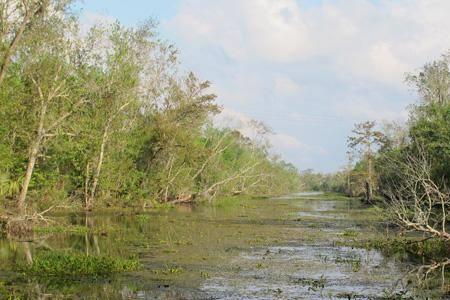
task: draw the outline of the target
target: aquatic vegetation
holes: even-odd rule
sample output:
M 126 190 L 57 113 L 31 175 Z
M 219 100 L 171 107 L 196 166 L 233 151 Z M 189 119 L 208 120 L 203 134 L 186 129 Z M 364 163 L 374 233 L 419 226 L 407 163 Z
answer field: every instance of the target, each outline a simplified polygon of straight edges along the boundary
M 81 225 L 64 225 L 50 226 L 37 226 L 33 227 L 33 232 L 37 234 L 49 234 L 60 233 L 79 234 L 79 235 L 88 233 L 92 233 L 105 235 L 109 232 L 116 230 L 118 228 L 99 226 L 101 227 L 89 227 Z
M 210 278 L 211 276 L 208 272 L 202 271 L 201 270 L 200 275 L 202 278 Z
M 32 264 L 25 266 L 21 268 L 26 275 L 37 276 L 60 276 L 64 277 L 83 276 L 98 276 L 109 275 L 115 273 L 133 271 L 140 269 L 140 262 L 136 259 L 125 259 L 116 257 L 104 256 L 90 256 L 79 254 L 74 254 L 59 252 L 44 252 L 34 257 Z
M 263 269 L 267 268 L 267 266 L 261 263 L 258 263 L 256 266 L 257 269 Z
M 326 277 L 325 279 L 324 275 L 321 275 L 321 277 L 317 279 L 311 278 L 300 278 L 295 281 L 303 286 L 308 286 L 308 290 L 311 291 L 317 291 L 322 290 L 324 289 L 327 282 Z
M 167 275 L 165 276 L 172 275 L 178 275 L 184 272 L 185 272 L 184 268 L 177 266 L 166 266 L 165 268 L 157 269 L 152 270 L 153 273 L 157 275 Z
M 345 230 L 342 234 L 342 236 L 347 237 L 353 237 L 351 238 L 357 237 L 359 233 L 358 232 L 354 230 L 348 229 L 349 230 Z
M 427 239 L 423 240 L 416 238 L 379 238 L 377 239 L 342 241 L 336 242 L 336 245 L 347 246 L 369 249 L 373 249 L 381 251 L 384 255 L 404 254 L 408 253 L 417 256 L 434 259 L 443 258 L 450 256 L 450 243 L 446 241 L 437 239 Z
M 69 225 L 67 226 L 52 226 L 34 227 L 33 230 L 36 233 L 41 234 L 62 233 L 67 233 L 84 234 L 88 232 L 91 229 L 85 226 L 75 225 Z
M 136 216 L 136 220 L 140 223 L 146 223 L 150 220 L 150 216 L 148 215 L 146 215 L 140 214 Z
M 339 201 L 330 201 L 294 199 L 240 199 L 236 197 L 232 200 L 246 205 L 245 210 L 240 204 L 223 209 L 211 204 L 178 207 L 174 209 L 149 213 L 132 211 L 117 212 L 109 210 L 91 214 L 87 220 L 83 214 L 62 215 L 57 224 L 50 224 L 52 229 L 44 229 L 58 234 L 36 235 L 37 241 L 28 243 L 0 241 L 0 267 L 2 276 L 17 275 L 27 280 L 12 279 L 4 285 L 9 292 L 28 291 L 24 299 L 33 299 L 44 294 L 54 298 L 103 299 L 114 299 L 123 297 L 136 298 L 140 290 L 149 298 L 157 298 L 168 289 L 185 289 L 179 295 L 188 299 L 221 298 L 230 295 L 253 298 L 281 298 L 290 299 L 299 294 L 312 298 L 337 298 L 338 292 L 352 293 L 351 299 L 383 299 L 384 288 L 405 275 L 402 268 L 409 270 L 419 266 L 419 261 L 408 259 L 412 256 L 386 258 L 382 251 L 370 251 L 348 247 L 337 247 L 336 241 L 355 245 L 372 240 L 382 239 L 385 233 L 370 219 L 366 222 L 352 220 L 351 215 L 365 215 L 368 208 L 361 206 L 359 200 Z M 45 249 L 72 249 L 67 253 L 83 256 L 88 253 L 98 256 L 123 257 L 138 255 L 145 263 L 139 271 L 131 274 L 79 275 L 61 275 L 27 274 L 24 270 L 27 266 L 14 273 L 16 262 L 25 263 L 28 250 L 36 261 Z M 429 295 L 433 293 L 439 295 L 442 282 L 435 278 L 420 290 L 411 284 L 406 287 L 410 295 Z M 299 211 L 312 212 L 312 217 L 304 217 L 302 222 L 293 222 Z M 354 290 L 353 286 L 374 287 L 368 291 Z M 261 286 L 261 291 L 249 292 L 247 286 Z M 81 234 L 63 231 L 64 224 L 70 224 L 70 230 Z M 391 290 L 390 296 L 403 289 L 399 286 Z M 108 229 L 108 235 L 96 234 L 103 228 Z M 319 216 L 343 216 L 339 218 L 313 218 Z M 338 291 L 334 287 L 339 284 L 343 287 Z M 40 288 L 38 295 L 35 287 L 38 283 Z M 409 277 L 401 283 L 408 284 Z M 198 290 L 199 285 L 206 290 Z
M 335 262 L 335 263 L 340 264 L 347 264 L 351 266 L 353 272 L 359 272 L 361 268 L 361 258 L 359 257 L 336 257 Z

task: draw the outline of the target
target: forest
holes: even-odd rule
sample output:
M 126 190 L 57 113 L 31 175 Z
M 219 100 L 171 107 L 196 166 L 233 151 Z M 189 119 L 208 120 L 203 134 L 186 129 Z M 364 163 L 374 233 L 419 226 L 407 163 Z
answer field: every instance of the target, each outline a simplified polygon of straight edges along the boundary
M 269 145 L 263 137 L 270 130 L 258 120 L 252 123 L 260 138 L 252 139 L 231 128 L 215 127 L 210 118 L 221 111 L 214 94 L 210 93 L 210 82 L 199 79 L 191 72 L 184 73 L 179 70 L 178 50 L 174 46 L 158 37 L 156 22 L 151 20 L 136 28 L 127 28 L 117 23 L 110 25 L 98 25 L 83 33 L 75 15 L 71 13 L 71 1 L 6 1 L 1 7 L 1 30 L 0 117 L 0 194 L 4 209 L 23 216 L 30 216 L 53 207 L 82 206 L 88 210 L 100 207 L 149 207 L 162 203 L 181 203 L 214 198 L 220 195 L 247 194 L 251 195 L 284 194 L 298 190 L 297 168 L 271 154 Z

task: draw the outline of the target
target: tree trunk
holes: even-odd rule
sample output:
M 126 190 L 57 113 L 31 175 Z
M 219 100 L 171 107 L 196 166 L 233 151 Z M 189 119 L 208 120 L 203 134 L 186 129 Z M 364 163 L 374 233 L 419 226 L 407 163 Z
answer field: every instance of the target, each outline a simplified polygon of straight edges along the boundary
M 85 200 L 86 201 L 85 206 L 86 211 L 92 209 L 92 203 L 95 198 L 95 195 L 97 190 L 99 178 L 101 171 L 105 153 L 105 149 L 110 135 L 110 129 L 113 121 L 118 114 L 122 111 L 129 105 L 130 105 L 131 101 L 125 103 L 113 114 L 109 118 L 104 128 L 98 161 L 93 178 L 93 181 L 91 189 L 90 194 Z
M 369 181 L 366 181 L 366 201 L 367 203 L 371 203 L 373 199 L 373 194 L 372 187 Z
M 3 57 L 3 61 L 0 67 L 0 86 L 1 86 L 6 75 L 7 70 L 11 61 L 11 57 L 12 57 L 15 50 L 15 49 L 20 41 L 28 23 L 30 18 L 30 14 L 31 13 L 27 12 L 17 32 L 8 48 L 7 48 Z
M 25 202 L 29 186 L 35 165 L 39 150 L 39 142 L 37 142 L 33 147 L 29 157 L 27 168 L 20 193 L 17 203 L 17 207 L 20 215 L 24 215 L 25 213 Z
M 373 199 L 373 183 L 372 160 L 372 156 L 371 147 L 369 144 L 368 153 L 368 158 L 367 156 L 368 164 L 368 177 L 366 183 L 366 199 L 367 203 L 371 203 Z
M 90 195 L 86 198 L 85 209 L 88 210 L 92 209 L 92 203 L 95 197 L 95 196 L 97 189 L 100 174 L 104 158 L 104 155 L 107 142 L 109 136 L 109 132 L 110 122 L 108 122 L 108 123 L 104 130 L 103 136 L 98 159 L 97 164 L 93 178 L 93 181 L 90 193 Z
M 347 170 L 347 194 L 348 196 L 352 196 L 353 194 L 351 188 L 350 172 L 350 168 L 348 172 Z
M 33 145 L 30 152 L 27 168 L 17 203 L 17 208 L 20 215 L 24 215 L 26 211 L 25 210 L 25 203 L 28 190 L 31 179 L 34 169 L 44 135 L 45 130 L 44 129 L 44 122 L 47 110 L 47 105 L 43 102 L 43 98 L 41 94 L 41 108 L 36 140 Z

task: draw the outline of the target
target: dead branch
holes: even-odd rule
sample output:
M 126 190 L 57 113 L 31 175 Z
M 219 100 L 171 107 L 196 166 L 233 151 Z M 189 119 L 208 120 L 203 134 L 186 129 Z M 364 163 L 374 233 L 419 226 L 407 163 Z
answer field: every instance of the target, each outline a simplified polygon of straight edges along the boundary
M 450 235 L 447 231 L 447 210 L 450 205 L 450 193 L 448 189 L 437 184 L 432 177 L 431 165 L 422 147 L 418 146 L 418 154 L 407 154 L 405 158 L 396 160 L 392 159 L 388 162 L 395 166 L 398 173 L 397 180 L 390 182 L 383 192 L 387 197 L 385 202 L 396 224 L 408 230 L 412 230 L 425 233 L 433 237 L 450 240 Z

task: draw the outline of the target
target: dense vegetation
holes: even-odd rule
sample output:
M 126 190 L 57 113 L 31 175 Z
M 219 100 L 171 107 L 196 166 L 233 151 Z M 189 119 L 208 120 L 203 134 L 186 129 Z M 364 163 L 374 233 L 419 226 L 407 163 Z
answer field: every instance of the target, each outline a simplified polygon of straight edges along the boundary
M 210 117 L 220 112 L 215 95 L 209 93 L 210 82 L 200 80 L 192 73 L 183 74 L 179 71 L 178 50 L 158 38 L 154 22 L 148 22 L 136 28 L 126 28 L 117 23 L 110 25 L 98 25 L 85 32 L 71 10 L 71 1 L 63 0 L 40 1 L 32 0 L 23 1 L 7 0 L 0 4 L 0 163 L 0 194 L 3 208 L 16 207 L 21 216 L 50 207 L 78 203 L 89 209 L 103 205 L 114 206 L 146 206 L 161 202 L 179 202 L 210 199 L 217 195 L 242 194 L 279 194 L 294 191 L 298 186 L 298 176 L 295 167 L 272 156 L 266 143 L 257 142 L 232 129 L 215 128 Z M 264 135 L 264 126 L 254 121 L 257 131 Z

